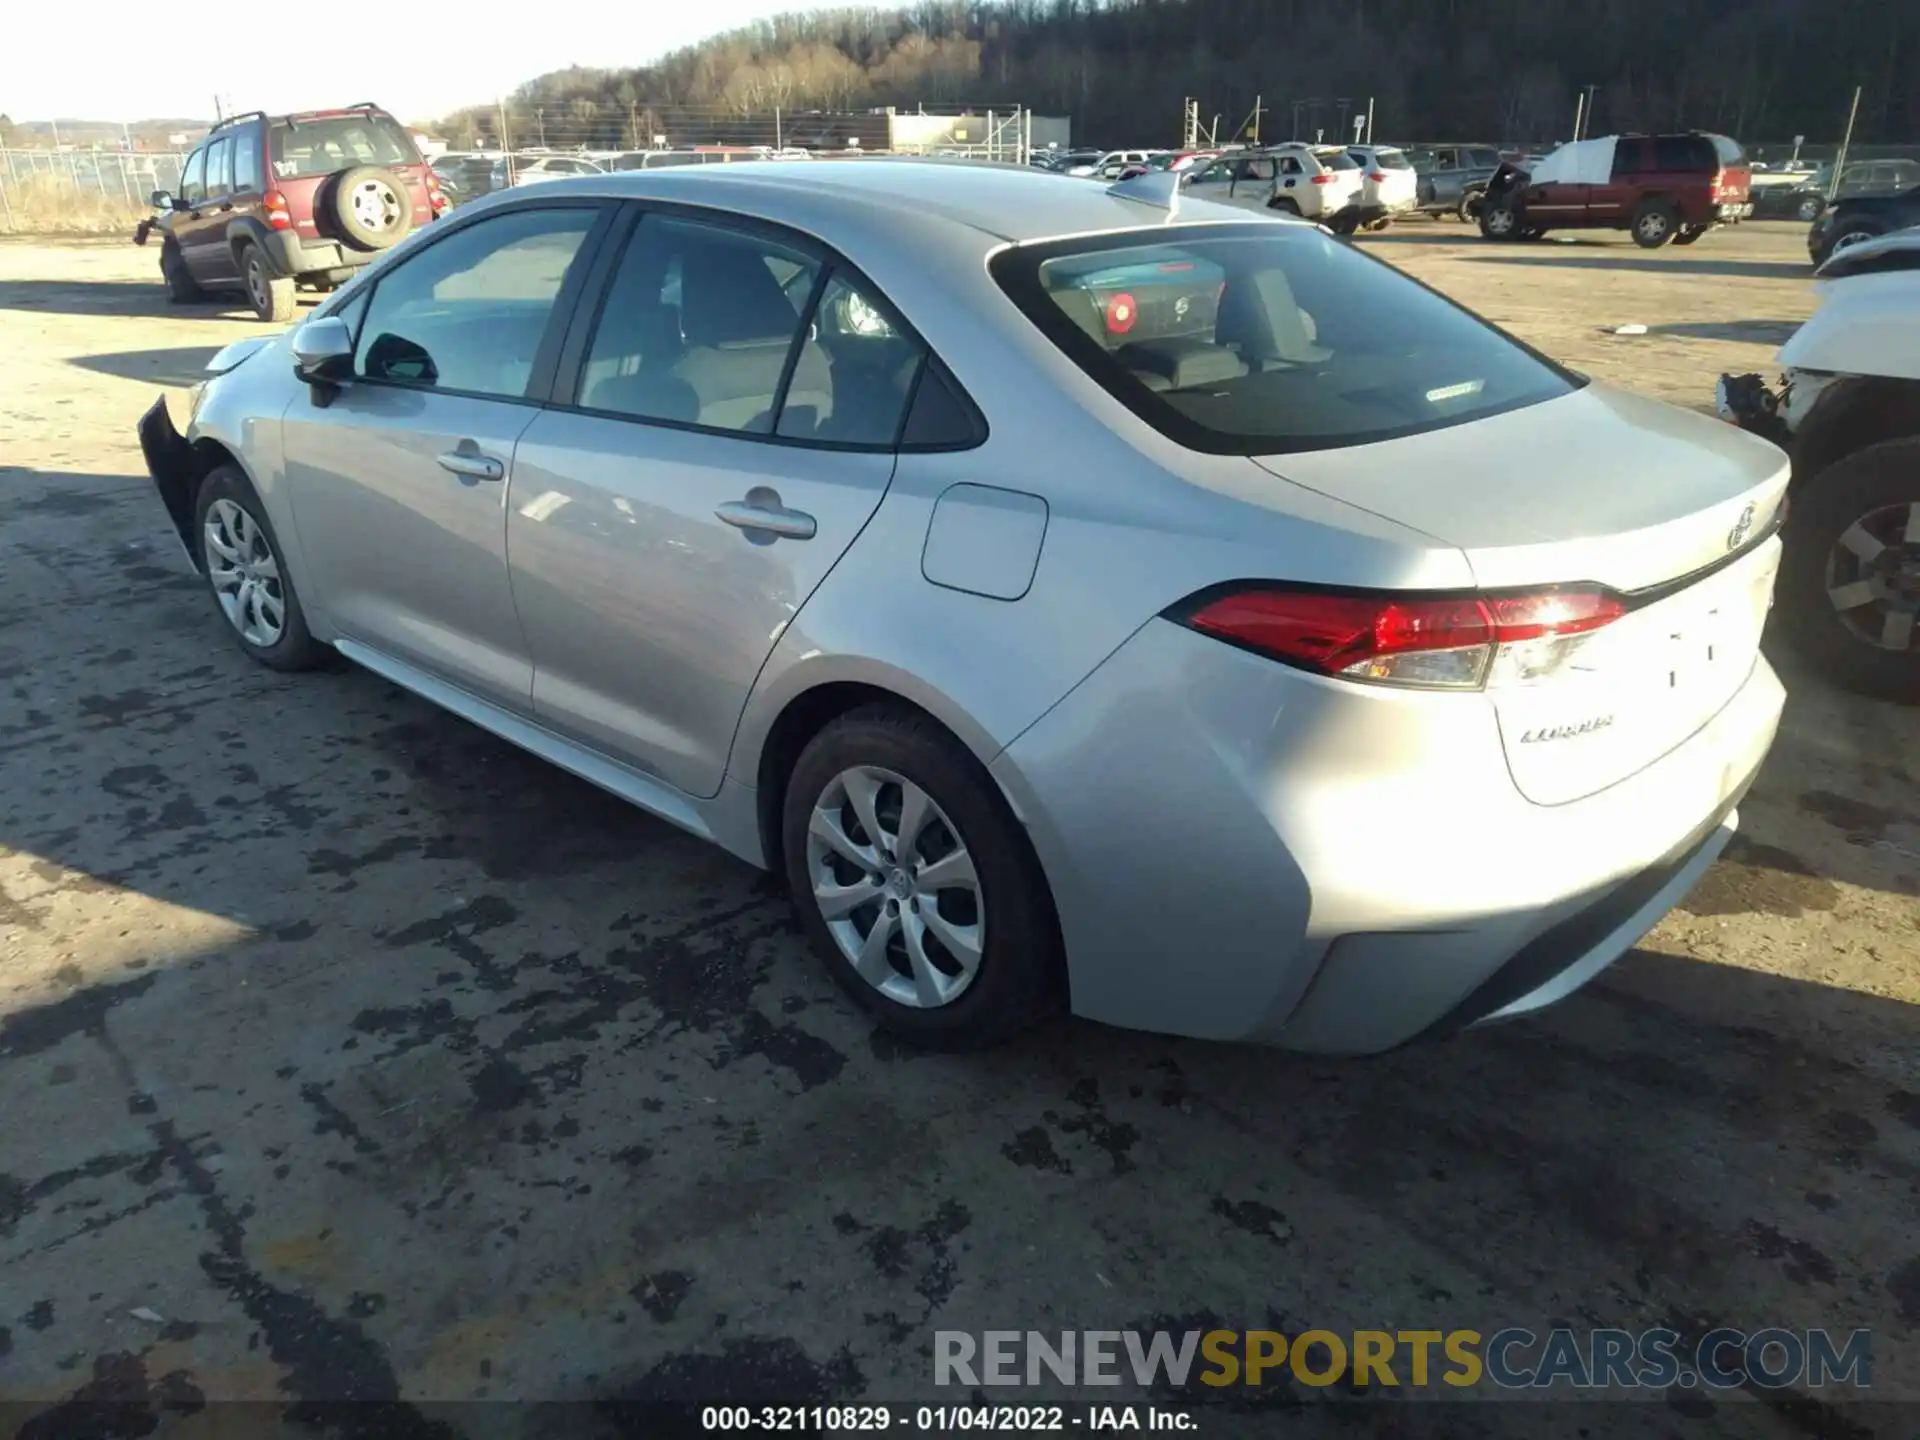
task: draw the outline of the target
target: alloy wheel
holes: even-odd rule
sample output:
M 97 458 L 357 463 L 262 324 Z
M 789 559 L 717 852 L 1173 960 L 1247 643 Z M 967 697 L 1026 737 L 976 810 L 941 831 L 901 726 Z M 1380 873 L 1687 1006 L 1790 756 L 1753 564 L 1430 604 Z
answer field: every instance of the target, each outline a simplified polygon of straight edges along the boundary
M 1511 232 L 1514 226 L 1514 216 L 1512 211 L 1503 205 L 1485 212 L 1484 219 L 1486 227 L 1491 234 L 1503 236 Z
M 1876 232 L 1857 230 L 1845 232 L 1834 239 L 1829 254 L 1836 253 L 1877 237 Z
M 1839 536 L 1827 558 L 1826 577 L 1827 596 L 1844 623 L 1859 638 L 1882 649 L 1905 653 L 1913 648 L 1920 629 L 1920 502 L 1884 506 L 1860 517 Z
M 815 902 L 832 938 L 857 974 L 887 998 L 905 1007 L 927 1009 L 948 1005 L 960 997 L 977 976 L 986 941 L 985 912 L 980 880 L 965 841 L 949 817 L 925 790 L 900 774 L 879 767 L 857 766 L 838 773 L 816 800 L 807 831 L 807 868 Z
M 276 557 L 259 522 L 234 501 L 220 497 L 209 507 L 203 533 L 208 576 L 220 607 L 241 637 L 251 645 L 267 649 L 278 643 L 286 630 L 286 604 Z
M 1638 232 L 1642 238 L 1651 241 L 1663 238 L 1666 234 L 1669 227 L 1666 215 L 1658 211 L 1651 211 L 1640 218 L 1638 222 Z

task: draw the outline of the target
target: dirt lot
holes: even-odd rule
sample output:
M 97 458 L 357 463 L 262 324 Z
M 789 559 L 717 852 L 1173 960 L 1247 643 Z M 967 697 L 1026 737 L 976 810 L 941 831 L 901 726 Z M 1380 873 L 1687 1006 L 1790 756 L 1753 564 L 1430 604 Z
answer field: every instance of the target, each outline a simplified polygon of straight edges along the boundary
M 775 1400 L 930 1397 L 934 1329 L 1238 1326 L 1481 1329 L 1528 1325 L 1873 1327 L 1877 1395 L 1920 1398 L 1920 714 L 1841 697 L 1784 664 L 1791 709 L 1733 852 L 1637 952 L 1546 1018 L 1355 1064 L 1056 1024 L 1001 1053 L 959 1060 L 907 1054 L 859 1020 L 800 946 L 778 893 L 749 869 L 355 669 L 289 679 L 247 665 L 181 561 L 140 465 L 132 423 L 157 390 L 179 391 L 217 345 L 257 331 L 245 317 L 162 305 L 149 251 L 0 244 L 0 1398 L 261 1398 L 355 1427 L 315 1403 L 375 1397 L 413 1402 L 394 1434 L 531 1427 L 506 1408 L 436 1412 L 438 1401 L 747 1394 Z M 1721 369 L 1758 369 L 1813 304 L 1796 228 L 1761 225 L 1650 255 L 1616 238 L 1496 248 L 1443 221 L 1367 245 L 1594 377 L 1697 406 Z M 1656 1396 L 1645 1406 L 1329 1408 L 1326 1392 L 1285 1385 L 1202 1412 L 1206 1434 L 1272 1433 L 1278 1422 L 1410 1434 L 1902 1434 L 1915 1424 L 1812 1393 Z M 570 1433 L 623 1428 L 618 1406 L 568 1420 Z

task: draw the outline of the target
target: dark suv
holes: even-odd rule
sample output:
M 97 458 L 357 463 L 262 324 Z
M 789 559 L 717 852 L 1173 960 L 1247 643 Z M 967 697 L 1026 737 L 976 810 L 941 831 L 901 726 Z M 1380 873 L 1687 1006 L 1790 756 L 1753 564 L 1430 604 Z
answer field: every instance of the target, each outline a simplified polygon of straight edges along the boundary
M 1484 190 L 1504 161 L 1495 145 L 1445 144 L 1413 147 L 1407 152 L 1418 177 L 1417 208 L 1427 215 L 1454 215 L 1464 222 L 1476 217 Z
M 1497 240 L 1537 238 L 1550 230 L 1587 228 L 1626 229 L 1643 248 L 1693 243 L 1715 226 L 1750 217 L 1750 170 L 1741 147 L 1728 137 L 1702 132 L 1659 135 L 1626 135 L 1565 145 L 1530 170 L 1505 165 L 1488 186 L 1478 214 L 1482 235 Z
M 184 164 L 178 195 L 156 192 L 152 202 L 161 214 L 136 236 L 144 244 L 150 229 L 161 237 L 160 267 L 171 300 L 186 303 L 211 290 L 242 289 L 260 319 L 284 323 L 294 316 L 296 287 L 331 290 L 420 225 L 437 217 L 450 203 L 407 132 L 390 114 L 372 104 L 276 117 L 257 112 L 221 121 Z

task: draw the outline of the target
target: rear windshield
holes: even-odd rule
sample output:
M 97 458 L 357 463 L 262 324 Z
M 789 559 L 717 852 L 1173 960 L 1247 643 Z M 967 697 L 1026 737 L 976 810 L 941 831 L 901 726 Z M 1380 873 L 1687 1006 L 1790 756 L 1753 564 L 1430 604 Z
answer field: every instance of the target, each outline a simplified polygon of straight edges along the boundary
M 1172 229 L 1010 248 L 994 258 L 993 274 L 1014 302 L 1069 358 L 1148 423 L 1187 448 L 1215 453 L 1272 454 L 1351 446 L 1441 428 L 1558 397 L 1577 387 L 1578 380 L 1431 290 L 1314 227 L 1272 222 Z
M 1719 135 L 1709 136 L 1719 164 L 1726 167 L 1742 165 L 1746 163 L 1746 156 L 1741 146 L 1730 138 Z
M 1396 150 L 1378 150 L 1375 154 L 1378 165 L 1384 170 L 1402 170 L 1412 168 L 1408 159 L 1403 152 Z
M 1331 170 L 1348 170 L 1360 168 L 1358 164 L 1345 150 L 1314 150 L 1313 155 L 1324 168 Z
M 404 166 L 420 163 L 410 137 L 390 116 L 361 114 L 281 123 L 273 127 L 271 138 L 271 160 L 276 178 L 287 179 L 321 175 L 360 165 Z

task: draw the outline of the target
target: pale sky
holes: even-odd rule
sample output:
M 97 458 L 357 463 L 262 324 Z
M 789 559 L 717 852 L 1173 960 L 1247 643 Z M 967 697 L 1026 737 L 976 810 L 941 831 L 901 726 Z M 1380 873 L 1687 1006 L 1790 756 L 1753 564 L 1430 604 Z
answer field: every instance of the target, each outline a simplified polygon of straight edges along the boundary
M 281 24 L 274 4 L 240 8 L 134 0 L 77 0 L 65 5 L 23 0 L 0 26 L 0 111 L 19 121 L 59 118 L 129 121 L 152 117 L 212 118 L 215 94 L 235 110 L 288 111 L 373 100 L 411 123 L 495 98 L 540 74 L 577 64 L 601 69 L 637 66 L 710 35 L 780 12 L 825 8 L 848 0 L 578 0 L 545 9 L 505 5 L 357 1 L 334 12 L 324 1 L 288 8 Z

